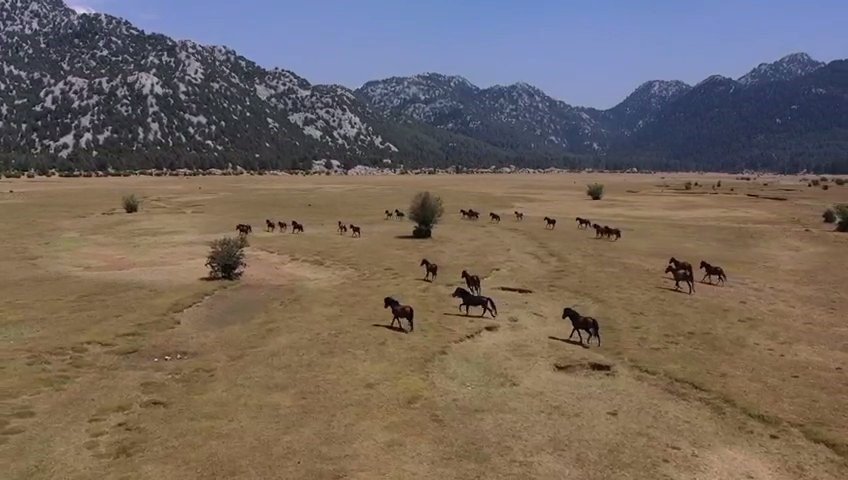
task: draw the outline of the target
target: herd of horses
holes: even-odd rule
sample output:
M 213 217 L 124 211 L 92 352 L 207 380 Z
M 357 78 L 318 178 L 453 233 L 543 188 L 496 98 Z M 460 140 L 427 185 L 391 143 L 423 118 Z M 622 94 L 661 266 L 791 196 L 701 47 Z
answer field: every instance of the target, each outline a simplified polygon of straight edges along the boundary
M 482 307 L 482 317 L 488 314 L 494 319 L 497 315 L 497 308 L 493 299 L 482 295 L 482 282 L 479 276 L 462 269 L 460 277 L 465 283 L 467 288 L 456 287 L 450 297 L 460 299 L 459 310 L 469 316 L 470 307 Z M 581 315 L 571 307 L 563 309 L 562 320 L 569 319 L 572 325 L 571 339 L 576 332 L 582 346 L 583 342 L 581 331 L 588 333 L 587 344 L 594 336 L 601 345 L 599 322 L 595 318 Z M 690 296 L 695 290 L 694 283 L 694 271 L 691 263 L 671 257 L 664 273 L 671 273 L 677 290 L 681 290 L 681 282 L 687 286 Z M 396 321 L 400 330 L 407 332 L 401 323 L 405 319 L 409 326 L 409 332 L 414 331 L 414 310 L 412 306 L 403 304 L 391 297 L 384 297 L 384 308 L 390 308 L 393 316 L 390 328 L 394 328 Z M 620 229 L 594 223 L 586 218 L 576 217 L 577 228 L 587 230 L 591 228 L 595 230 L 596 238 L 606 238 L 610 240 L 618 240 L 622 237 Z M 698 268 L 705 272 L 701 282 L 712 284 L 715 276 L 718 285 L 723 285 L 727 279 L 726 275 L 722 267 L 712 265 L 702 260 Z M 419 263 L 425 270 L 424 281 L 434 282 L 438 276 L 439 266 L 425 258 Z M 348 224 L 338 221 L 337 232 L 342 236 L 350 231 L 352 237 L 361 237 L 361 228 L 353 224 Z M 284 222 L 275 222 L 266 218 L 266 232 L 278 231 L 282 233 L 288 230 L 289 225 Z M 461 219 L 478 220 L 481 214 L 473 209 L 460 209 Z M 401 210 L 385 210 L 385 218 L 405 219 L 405 215 Z M 235 229 L 243 237 L 253 232 L 250 224 L 238 224 Z M 304 233 L 304 226 L 299 222 L 291 220 L 291 233 Z M 555 230 L 557 219 L 545 216 L 544 220 L 546 229 Z M 491 211 L 489 215 L 491 223 L 500 223 L 502 216 Z M 516 221 L 524 221 L 524 212 L 514 211 Z

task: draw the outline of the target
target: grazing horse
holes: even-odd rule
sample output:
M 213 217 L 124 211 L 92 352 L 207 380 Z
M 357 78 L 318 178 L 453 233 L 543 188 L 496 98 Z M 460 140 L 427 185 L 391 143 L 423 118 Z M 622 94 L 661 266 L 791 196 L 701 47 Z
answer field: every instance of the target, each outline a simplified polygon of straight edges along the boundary
M 385 210 L 385 219 L 387 220 L 393 217 L 393 212 L 389 211 L 390 210 Z
M 425 280 L 434 281 L 437 276 L 438 272 L 438 265 L 434 263 L 430 262 L 426 259 L 422 259 L 420 266 L 425 266 Z
M 394 213 L 396 218 L 399 220 L 402 220 L 405 216 L 405 214 L 399 210 L 397 209 L 395 209 Z
M 465 313 L 468 315 L 470 306 L 478 306 L 483 308 L 482 318 L 488 311 L 494 319 L 497 315 L 497 310 L 495 304 L 491 298 L 478 295 L 476 295 L 460 287 L 457 287 L 451 296 L 455 298 L 460 297 L 462 301 L 459 307 L 461 312 L 464 305 L 466 309 Z
M 675 289 L 680 290 L 680 281 L 684 282 L 688 285 L 689 289 L 690 296 L 694 290 L 694 283 L 692 274 L 690 271 L 683 269 L 676 269 L 672 265 L 668 265 L 664 273 L 672 273 L 673 278 L 675 282 Z
M 500 215 L 496 214 L 497 213 L 490 212 L 490 221 L 497 223 L 498 223 L 502 220 L 501 219 Z
M 384 302 L 384 308 L 391 308 L 393 318 L 390 327 L 394 326 L 396 320 L 400 329 L 405 331 L 401 322 L 402 318 L 408 320 L 410 327 L 410 332 L 414 331 L 414 311 L 412 307 L 407 305 L 401 305 L 398 301 L 391 297 L 385 297 Z
M 292 234 L 299 233 L 303 233 L 304 231 L 304 226 L 293 219 L 291 222 L 292 229 L 291 227 L 291 232 Z
M 583 344 L 582 337 L 580 330 L 586 331 L 589 336 L 587 339 L 587 346 L 590 342 L 592 337 L 595 336 L 598 341 L 598 347 L 601 343 L 601 339 L 599 333 L 599 323 L 595 318 L 581 315 L 575 310 L 567 307 L 563 310 L 562 319 L 568 318 L 572 322 L 573 330 L 568 338 L 571 339 L 574 333 L 578 333 L 578 337 L 581 345 Z
M 268 219 L 266 219 L 266 231 L 271 232 L 272 232 L 275 230 L 275 226 L 276 226 L 274 222 Z
M 551 218 L 546 216 L 545 218 L 544 216 L 544 220 L 546 223 L 546 228 L 551 230 L 555 228 L 556 224 L 556 219 Z
M 520 221 L 524 219 L 524 213 L 522 212 L 514 211 L 514 214 L 517 221 Z
M 718 278 L 718 283 L 724 284 L 726 280 L 726 276 L 722 268 L 718 266 L 714 266 L 702 260 L 700 263 L 699 269 L 705 269 L 705 274 L 702 280 L 702 284 L 705 279 L 709 279 L 709 283 L 712 284 L 712 277 L 715 276 Z
M 251 233 L 252 233 L 252 227 L 248 224 L 238 224 L 236 228 L 236 229 L 239 234 L 240 235 L 245 236 Z
M 352 224 L 349 225 L 350 229 L 352 233 L 352 237 L 361 237 L 361 228 Z
M 578 225 L 578 229 L 587 229 L 591 226 L 592 222 L 588 219 L 583 218 L 579 217 L 576 217 L 576 221 Z
M 347 226 L 340 221 L 338 221 L 338 223 L 337 232 L 341 235 L 346 234 L 348 229 Z
M 468 288 L 472 293 L 476 293 L 477 295 L 481 295 L 481 281 L 479 276 L 470 274 L 464 269 L 461 274 L 461 278 L 465 280 Z
M 668 264 L 672 266 L 677 270 L 685 270 L 689 272 L 690 276 L 694 277 L 693 269 L 690 263 L 684 261 L 680 261 L 673 257 L 671 257 Z
M 282 233 L 287 230 L 288 226 L 285 222 L 280 221 L 279 223 L 278 221 L 278 226 L 280 233 Z

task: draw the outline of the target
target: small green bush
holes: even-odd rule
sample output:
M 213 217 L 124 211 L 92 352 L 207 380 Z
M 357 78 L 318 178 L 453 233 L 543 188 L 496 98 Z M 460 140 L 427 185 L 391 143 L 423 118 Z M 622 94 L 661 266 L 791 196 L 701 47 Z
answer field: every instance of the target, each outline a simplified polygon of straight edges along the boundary
M 811 181 L 811 185 L 814 186 L 819 186 L 820 184 L 820 180 L 818 179 L 814 179 Z
M 595 183 L 593 184 L 587 185 L 587 192 L 586 190 L 587 195 L 593 199 L 591 200 L 599 200 L 603 198 L 604 192 L 604 184 Z
M 123 207 L 126 213 L 134 213 L 138 212 L 140 206 L 140 202 L 135 195 L 131 194 L 123 197 L 122 202 Z
M 834 183 L 839 186 L 841 186 L 845 185 L 846 181 L 844 178 L 836 178 L 835 180 L 834 178 Z
M 835 223 L 837 219 L 836 215 L 833 209 L 829 208 L 827 209 L 826 209 L 822 215 L 824 223 Z
M 685 190 L 692 190 L 693 186 L 693 184 L 691 181 L 687 181 L 684 185 Z
M 419 192 L 413 199 L 410 205 L 409 212 L 409 218 L 417 224 L 413 232 L 414 238 L 429 238 L 432 234 L 432 229 L 439 221 L 444 211 L 442 200 L 437 196 L 428 192 Z
M 829 185 L 825 184 L 823 186 L 822 184 L 822 189 L 826 191 L 827 190 L 829 189 Z
M 3 172 L 3 177 L 8 178 L 21 178 L 22 176 L 21 172 L 17 171 L 5 171 L 7 172 Z
M 244 249 L 248 244 L 246 238 L 242 237 L 223 237 L 212 242 L 210 251 L 207 257 L 206 265 L 210 270 L 209 278 L 216 279 L 237 280 L 243 273 L 244 269 L 247 265 L 245 259 Z

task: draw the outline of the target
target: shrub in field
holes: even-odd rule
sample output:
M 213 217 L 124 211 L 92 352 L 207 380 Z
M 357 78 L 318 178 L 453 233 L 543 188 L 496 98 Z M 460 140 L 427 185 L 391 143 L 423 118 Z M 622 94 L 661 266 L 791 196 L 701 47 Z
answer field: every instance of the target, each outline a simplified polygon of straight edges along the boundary
M 15 171 L 5 171 L 7 172 L 3 172 L 3 177 L 8 178 L 21 178 L 22 176 L 21 172 Z
M 822 185 L 822 189 L 825 190 L 825 191 L 829 189 L 829 185 L 825 184 L 826 185 Z
M 206 265 L 210 270 L 209 278 L 214 279 L 219 279 L 234 280 L 239 278 L 243 273 L 246 266 L 244 248 L 248 245 L 245 237 L 223 237 L 212 242 L 210 251 L 207 257 Z
M 820 184 L 820 180 L 816 179 L 814 179 L 811 181 L 811 185 L 814 186 L 819 186 Z
M 836 215 L 833 209 L 829 208 L 827 209 L 826 209 L 822 215 L 824 223 L 835 223 L 837 219 Z
M 834 182 L 835 184 L 841 186 L 845 185 L 846 181 L 846 180 L 842 178 L 838 178 L 834 180 Z
M 693 184 L 691 181 L 687 181 L 684 185 L 685 190 L 690 190 L 693 188 Z
M 444 211 L 442 201 L 439 197 L 428 192 L 419 192 L 413 199 L 410 205 L 409 212 L 409 218 L 417 224 L 413 232 L 414 238 L 427 238 L 431 237 L 433 228 L 439 221 Z
M 718 182 L 717 180 L 716 186 L 717 188 L 721 188 L 722 184 L 721 180 L 719 180 Z
M 841 204 L 833 206 L 833 209 L 835 213 L 837 224 L 836 230 L 840 232 L 848 232 L 848 204 Z
M 122 201 L 122 205 L 126 213 L 134 213 L 138 212 L 140 206 L 140 202 L 135 195 L 131 194 L 123 197 Z
M 592 198 L 592 200 L 599 200 L 603 198 L 604 192 L 604 184 L 595 183 L 593 184 L 587 185 L 587 190 L 586 192 L 588 196 Z

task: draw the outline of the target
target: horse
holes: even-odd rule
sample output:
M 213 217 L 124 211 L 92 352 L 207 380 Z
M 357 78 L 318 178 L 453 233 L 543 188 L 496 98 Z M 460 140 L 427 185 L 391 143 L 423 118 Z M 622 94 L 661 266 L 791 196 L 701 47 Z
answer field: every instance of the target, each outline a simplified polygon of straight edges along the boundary
M 464 269 L 461 274 L 461 278 L 465 280 L 468 288 L 472 293 L 476 293 L 477 295 L 481 295 L 481 281 L 479 276 L 470 274 Z
M 603 236 L 603 227 L 597 223 L 593 223 L 592 226 L 596 233 L 596 237 L 594 238 L 599 238 Z
M 551 218 L 546 216 L 545 218 L 544 216 L 544 220 L 546 223 L 546 227 L 544 228 L 550 229 L 554 229 L 556 225 L 556 219 Z
M 346 234 L 348 229 L 347 226 L 340 221 L 338 221 L 338 223 L 337 232 L 341 235 Z
M 390 210 L 385 210 L 385 219 L 387 220 L 393 217 L 393 212 L 389 211 Z
M 673 257 L 671 257 L 668 264 L 673 266 L 676 270 L 685 270 L 689 272 L 690 276 L 694 277 L 693 269 L 690 263 L 684 261 L 680 261 Z
M 398 301 L 391 297 L 385 297 L 384 302 L 384 308 L 391 308 L 393 318 L 390 327 L 394 326 L 395 321 L 397 321 L 399 328 L 405 332 L 401 322 L 402 318 L 408 320 L 410 327 L 410 332 L 414 331 L 414 311 L 412 307 L 407 305 L 401 305 Z
M 405 216 L 405 214 L 399 210 L 397 209 L 395 209 L 394 213 L 396 218 L 399 220 L 402 220 Z
M 613 236 L 615 236 L 616 241 L 621 238 L 621 233 L 620 229 L 616 228 L 609 228 L 607 236 L 611 241 Z
M 304 226 L 293 219 L 291 222 L 292 229 L 291 227 L 291 232 L 292 234 L 299 233 L 303 233 L 304 231 Z
M 420 266 L 425 266 L 425 280 L 434 281 L 437 275 L 438 271 L 438 265 L 430 262 L 426 259 L 422 259 Z
M 599 323 L 595 318 L 581 315 L 574 309 L 568 307 L 563 310 L 562 319 L 568 318 L 572 322 L 573 329 L 568 338 L 571 339 L 574 333 L 578 333 L 578 337 L 582 346 L 583 344 L 582 337 L 580 330 L 586 331 L 589 335 L 587 339 L 587 346 L 590 342 L 592 337 L 595 336 L 598 341 L 598 346 L 600 346 L 601 342 L 599 331 Z
M 268 219 L 266 219 L 266 231 L 271 232 L 272 232 L 275 230 L 275 226 L 276 226 L 274 222 Z
M 517 221 L 520 221 L 524 219 L 524 213 L 522 212 L 514 211 L 514 214 Z
M 705 279 L 709 279 L 709 283 L 712 284 L 712 276 L 716 276 L 718 279 L 718 283 L 724 284 L 726 280 L 726 276 L 722 268 L 718 266 L 714 266 L 702 260 L 700 263 L 699 269 L 705 269 L 705 274 L 702 280 L 702 284 Z
M 578 229 L 588 229 L 591 225 L 591 221 L 588 219 L 583 218 L 579 217 L 576 217 L 575 221 L 576 219 Z
M 468 218 L 472 220 L 476 220 L 479 219 L 479 212 L 476 211 L 472 209 L 467 210 L 467 214 Z
M 470 306 L 478 306 L 483 308 L 482 318 L 488 311 L 494 319 L 497 315 L 497 310 L 495 304 L 491 298 L 473 294 L 470 292 L 460 287 L 457 287 L 451 296 L 455 298 L 459 297 L 463 300 L 459 306 L 461 312 L 464 305 L 466 309 L 466 315 L 468 315 Z
M 278 226 L 280 233 L 282 233 L 287 230 L 288 226 L 287 223 L 280 221 L 279 223 L 278 221 Z
M 684 282 L 688 285 L 689 289 L 690 296 L 694 290 L 694 283 L 692 274 L 690 271 L 683 269 L 676 269 L 672 265 L 668 265 L 664 273 L 672 273 L 673 278 L 675 281 L 675 289 L 680 290 L 680 281 Z
M 350 229 L 352 233 L 352 237 L 361 237 L 361 228 L 352 224 L 349 225 Z
M 501 219 L 500 215 L 496 214 L 497 213 L 490 212 L 490 221 L 497 223 L 499 223 Z
M 245 236 L 251 233 L 252 233 L 252 227 L 248 224 L 238 224 L 236 228 L 236 230 L 241 236 Z
M 460 209 L 461 218 L 464 219 L 470 218 L 469 217 L 468 211 L 464 209 Z

